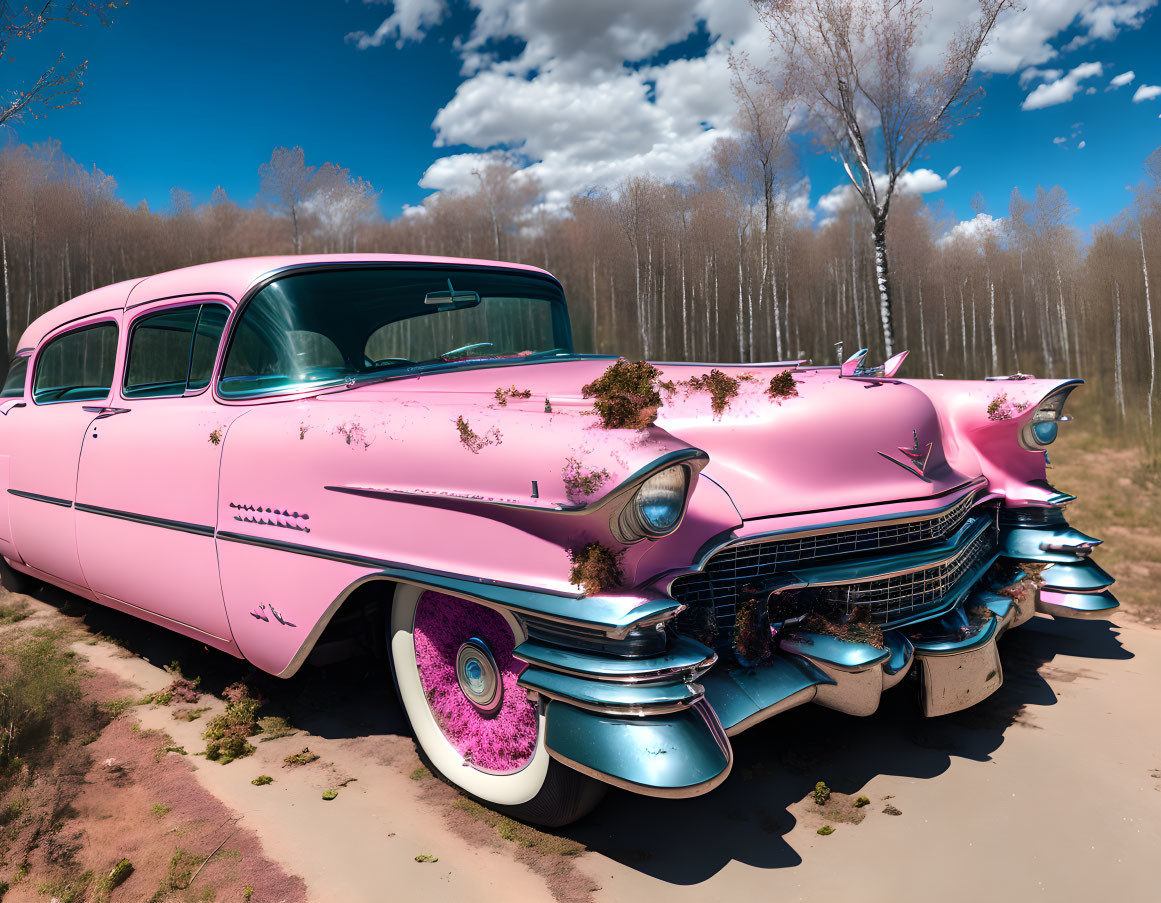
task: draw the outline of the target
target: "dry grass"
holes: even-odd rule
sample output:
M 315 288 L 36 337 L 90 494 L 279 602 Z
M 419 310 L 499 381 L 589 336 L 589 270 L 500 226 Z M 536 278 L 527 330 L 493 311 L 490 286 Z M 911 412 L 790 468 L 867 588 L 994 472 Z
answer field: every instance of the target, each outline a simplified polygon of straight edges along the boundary
M 1052 465 L 1048 472 L 1049 481 L 1060 490 L 1077 496 L 1077 500 L 1069 504 L 1066 515 L 1070 525 L 1105 542 L 1094 553 L 1093 559 L 1118 579 L 1112 591 L 1126 608 L 1131 609 L 1148 621 L 1161 615 L 1161 473 L 1148 465 L 1145 448 L 1139 444 L 1116 441 L 1075 424 L 1061 430 L 1061 438 L 1050 450 Z

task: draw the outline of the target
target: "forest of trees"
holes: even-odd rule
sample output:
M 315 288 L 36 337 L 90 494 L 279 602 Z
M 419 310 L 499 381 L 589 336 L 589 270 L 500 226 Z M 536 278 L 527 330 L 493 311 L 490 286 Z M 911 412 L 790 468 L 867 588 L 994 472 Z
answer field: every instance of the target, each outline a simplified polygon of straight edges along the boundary
M 833 364 L 840 341 L 847 353 L 869 346 L 872 360 L 882 358 L 870 217 L 854 198 L 824 226 L 809 224 L 779 190 L 766 217 L 762 183 L 738 139 L 728 139 L 686 184 L 667 184 L 647 178 L 629 179 L 615 193 L 574 196 L 567 211 L 551 215 L 537 203 L 541 191 L 501 160 L 479 174 L 474 192 L 439 195 L 418 211 L 387 221 L 378 213 L 375 192 L 369 184 L 333 164 L 311 169 L 298 149 L 277 149 L 259 173 L 263 192 L 251 203 L 237 204 L 218 189 L 209 203 L 194 206 L 188 193 L 175 189 L 168 209 L 131 208 L 118 198 L 112 176 L 76 165 L 57 143 L 9 147 L 0 154 L 0 251 L 9 353 L 29 321 L 64 300 L 104 284 L 216 259 L 272 253 L 370 251 L 496 258 L 540 265 L 558 275 L 567 290 L 579 349 L 661 360 L 760 361 L 803 357 Z M 1013 190 L 1007 210 L 975 220 L 979 228 L 956 232 L 915 194 L 896 198 L 889 229 L 898 346 L 913 351 L 903 375 L 972 377 L 1021 371 L 1047 376 L 1079 375 L 1088 380 L 1090 408 L 1106 429 L 1150 427 L 1156 376 L 1154 282 L 1161 269 L 1161 155 L 1160 151 L 1145 162 L 1134 202 L 1113 222 L 1098 226 L 1085 243 L 1074 224 L 1076 212 L 1062 188 L 1039 189 L 1029 198 Z

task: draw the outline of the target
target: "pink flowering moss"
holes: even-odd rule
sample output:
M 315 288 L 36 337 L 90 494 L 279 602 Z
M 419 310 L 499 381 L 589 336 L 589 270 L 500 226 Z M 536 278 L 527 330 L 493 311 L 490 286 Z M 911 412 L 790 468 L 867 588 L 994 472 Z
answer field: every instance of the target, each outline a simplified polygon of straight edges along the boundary
M 484 770 L 505 773 L 517 771 L 530 761 L 536 749 L 538 730 L 537 710 L 516 682 L 525 664 L 513 657 L 514 638 L 502 615 L 492 610 L 448 595 L 428 591 L 421 594 L 416 611 L 413 635 L 420 681 L 432 711 L 445 736 L 464 758 Z M 488 645 L 499 669 L 503 689 L 501 708 L 493 715 L 487 718 L 474 707 L 461 691 L 455 672 L 456 657 L 461 644 L 472 637 L 478 637 Z
M 1006 393 L 996 395 L 987 406 L 987 413 L 989 421 L 1001 421 L 1015 418 L 1029 407 L 1031 403 L 1010 400 Z

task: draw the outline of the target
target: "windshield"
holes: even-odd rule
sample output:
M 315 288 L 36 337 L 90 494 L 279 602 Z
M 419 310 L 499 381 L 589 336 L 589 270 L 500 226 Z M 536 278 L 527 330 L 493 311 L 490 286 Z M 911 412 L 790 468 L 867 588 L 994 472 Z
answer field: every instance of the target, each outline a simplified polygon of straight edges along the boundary
M 245 306 L 227 352 L 218 391 L 225 397 L 269 394 L 376 377 L 419 366 L 469 364 L 478 366 L 572 353 L 570 330 L 563 295 L 557 282 L 541 276 L 497 269 L 433 267 L 354 268 L 289 274 L 262 288 Z

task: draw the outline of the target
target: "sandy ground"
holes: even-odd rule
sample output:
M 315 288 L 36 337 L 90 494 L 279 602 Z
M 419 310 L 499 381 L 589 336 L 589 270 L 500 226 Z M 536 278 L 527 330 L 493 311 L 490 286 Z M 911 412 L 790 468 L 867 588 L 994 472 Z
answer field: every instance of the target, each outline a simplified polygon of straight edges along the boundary
M 74 646 L 97 667 L 144 692 L 159 690 L 172 678 L 160 667 L 175 659 L 212 694 L 238 678 L 249 678 L 268 699 L 264 713 L 287 715 L 300 733 L 256 745 L 256 754 L 224 766 L 190 754 L 196 778 L 260 838 L 264 855 L 304 882 L 312 901 L 411 899 L 464 901 L 756 899 L 964 900 L 1055 899 L 1154 900 L 1161 830 L 1161 631 L 1121 614 L 1112 623 L 1036 620 L 1001 641 L 1006 683 L 996 695 L 969 712 L 934 720 L 921 719 L 905 687 L 889 695 L 877 716 L 859 720 L 808 705 L 735 737 L 736 769 L 724 786 L 701 800 L 661 801 L 613 791 L 595 814 L 559 836 L 511 837 L 473 817 L 454 793 L 422 772 L 397 704 L 377 665 L 304 672 L 288 682 L 261 677 L 240 663 L 156 628 L 44 589 L 32 604 L 56 608 L 82 627 L 112 641 Z M 201 749 L 204 724 L 224 703 L 208 695 L 198 705 L 212 708 L 195 722 L 174 719 L 174 707 L 139 705 L 129 712 L 143 727 L 164 730 L 191 753 Z M 873 801 L 862 824 L 837 823 L 829 837 L 816 834 L 823 821 L 808 794 L 820 779 L 842 794 L 865 794 Z M 291 770 L 281 759 L 307 745 L 319 761 Z M 249 783 L 261 773 L 275 778 L 268 787 Z M 439 858 L 436 863 L 414 861 L 420 853 Z M 333 802 L 321 799 L 326 789 L 339 790 Z

